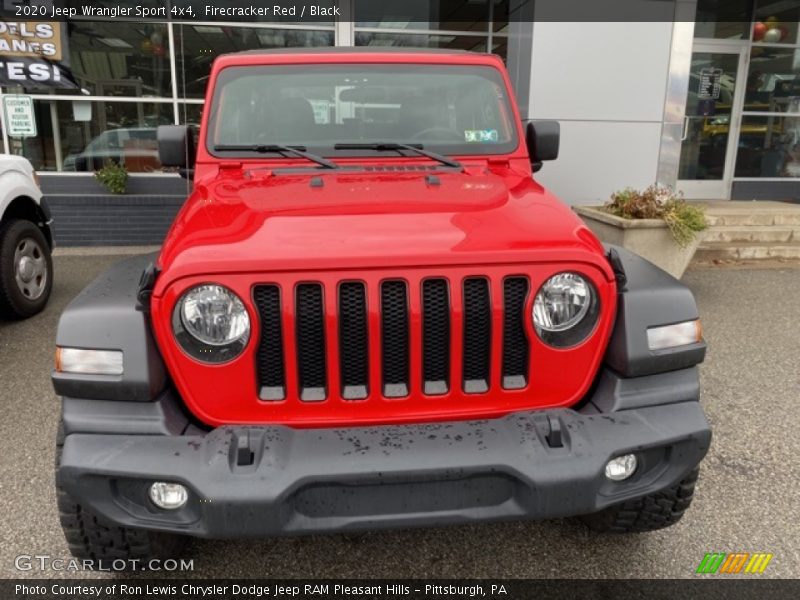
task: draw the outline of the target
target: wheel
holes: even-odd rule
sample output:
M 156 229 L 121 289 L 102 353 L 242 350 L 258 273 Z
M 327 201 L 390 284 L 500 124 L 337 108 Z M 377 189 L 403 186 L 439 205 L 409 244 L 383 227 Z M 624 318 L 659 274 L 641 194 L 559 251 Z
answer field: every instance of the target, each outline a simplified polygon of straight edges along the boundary
M 155 558 L 176 558 L 186 544 L 186 538 L 179 535 L 128 528 L 110 523 L 82 506 L 61 487 L 56 478 L 56 495 L 61 526 L 70 551 L 77 558 L 104 561 L 107 567 L 114 560 L 134 560 L 145 561 Z M 60 463 L 64 440 L 63 424 L 60 424 L 56 436 L 56 470 Z
M 580 517 L 594 531 L 605 533 L 628 533 L 652 531 L 670 526 L 678 522 L 691 504 L 700 468 L 696 468 L 677 484 L 671 487 L 654 494 L 624 502 L 601 511 Z
M 11 219 L 0 226 L 0 317 L 12 319 L 20 319 L 32 316 L 43 310 L 50 296 L 53 280 L 53 269 L 50 248 L 41 230 L 31 221 L 16 219 Z

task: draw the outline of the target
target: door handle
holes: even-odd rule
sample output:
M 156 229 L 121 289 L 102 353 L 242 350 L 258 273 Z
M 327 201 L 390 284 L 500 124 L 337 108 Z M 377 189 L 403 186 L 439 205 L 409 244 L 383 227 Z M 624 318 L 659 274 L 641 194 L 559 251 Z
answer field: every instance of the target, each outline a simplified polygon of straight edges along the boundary
M 683 126 L 680 141 L 684 141 L 686 140 L 688 136 L 688 132 L 689 116 L 684 116 L 683 121 Z

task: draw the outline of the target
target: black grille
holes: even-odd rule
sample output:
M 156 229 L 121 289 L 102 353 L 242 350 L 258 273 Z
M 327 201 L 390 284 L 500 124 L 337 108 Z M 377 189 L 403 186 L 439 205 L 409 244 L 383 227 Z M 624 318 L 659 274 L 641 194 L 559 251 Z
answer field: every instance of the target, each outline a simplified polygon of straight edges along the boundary
M 285 375 L 280 294 L 280 289 L 275 285 L 265 285 L 254 288 L 254 300 L 260 317 L 261 331 L 257 353 L 259 397 L 264 400 L 281 400 L 285 398 Z
M 525 304 L 527 299 L 529 286 L 527 278 L 522 277 L 510 277 L 504 280 L 504 323 L 502 367 L 503 387 L 507 389 L 517 389 L 524 388 L 528 383 L 529 346 L 525 328 Z
M 342 397 L 346 399 L 362 399 L 368 397 L 368 343 L 365 284 L 354 282 L 348 282 L 340 284 L 339 291 L 339 350 Z
M 527 276 L 513 275 L 504 278 L 495 298 L 490 280 L 482 275 L 453 280 L 443 276 L 429 277 L 410 283 L 396 278 L 376 283 L 348 280 L 329 285 L 314 281 L 295 284 L 292 299 L 275 283 L 254 286 L 253 297 L 260 320 L 260 335 L 256 351 L 258 396 L 265 401 L 287 400 L 287 385 L 297 382 L 299 399 L 306 402 L 322 401 L 329 398 L 354 401 L 372 397 L 403 398 L 417 392 L 432 397 L 446 395 L 455 389 L 470 394 L 485 394 L 492 386 L 492 365 L 497 364 L 500 387 L 507 390 L 527 388 L 531 379 L 530 366 L 531 355 L 526 306 L 532 288 Z M 327 314 L 326 293 L 336 298 L 336 315 Z M 337 389 L 329 389 L 328 368 L 339 375 Z M 286 325 L 286 303 L 294 303 L 293 325 Z M 327 341 L 337 344 L 338 358 L 327 357 Z M 502 330 L 502 343 L 493 347 L 493 326 Z M 452 304 L 451 291 L 463 291 L 458 307 Z M 373 360 L 380 360 L 380 375 L 372 379 Z M 367 299 L 376 291 L 379 306 L 369 307 Z M 411 356 L 419 357 L 413 363 L 422 373 L 412 375 Z M 296 360 L 284 355 L 284 347 L 293 348 Z M 335 322 L 338 334 L 327 333 L 326 328 Z M 460 363 L 462 371 L 454 376 L 451 365 Z M 419 325 L 420 337 L 412 336 L 412 325 Z M 373 331 L 373 311 L 381 313 Z M 370 343 L 381 355 L 375 359 L 370 351 Z M 454 330 L 460 324 L 459 340 L 453 340 Z M 411 381 L 419 381 L 420 389 L 412 389 Z M 418 309 L 411 298 L 420 298 Z M 420 315 L 411 315 L 412 304 Z
M 447 279 L 427 279 L 422 285 L 423 384 L 425 393 L 430 395 L 443 394 L 449 390 L 450 370 L 450 305 Z
M 402 281 L 385 281 L 381 287 L 382 350 L 382 374 L 384 397 L 402 397 L 408 395 L 409 371 L 409 330 L 408 301 L 406 283 Z
M 308 401 L 316 401 L 323 400 L 327 397 L 326 382 L 326 361 L 325 334 L 322 287 L 318 284 L 299 284 L 296 289 L 296 339 L 299 387 L 301 400 Z
M 491 308 L 488 281 L 483 278 L 471 278 L 464 280 L 463 286 L 464 322 L 463 337 L 464 341 L 463 356 L 463 390 L 468 393 L 480 393 L 488 391 L 488 385 L 490 378 L 491 330 Z

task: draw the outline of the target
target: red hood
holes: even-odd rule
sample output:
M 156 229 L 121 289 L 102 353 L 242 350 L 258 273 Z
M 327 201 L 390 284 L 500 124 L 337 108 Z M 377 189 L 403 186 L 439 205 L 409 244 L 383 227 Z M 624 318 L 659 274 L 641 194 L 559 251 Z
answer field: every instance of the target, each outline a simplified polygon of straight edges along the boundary
M 594 263 L 612 277 L 600 244 L 572 211 L 525 174 L 516 173 L 506 168 L 490 170 L 483 166 L 471 166 L 463 172 L 436 172 L 433 180 L 422 171 L 361 171 L 318 174 L 274 174 L 267 170 L 231 170 L 208 183 L 198 183 L 166 238 L 159 261 L 163 273 L 154 292 L 158 295 L 175 280 L 188 276 L 232 273 L 472 264 L 572 261 Z

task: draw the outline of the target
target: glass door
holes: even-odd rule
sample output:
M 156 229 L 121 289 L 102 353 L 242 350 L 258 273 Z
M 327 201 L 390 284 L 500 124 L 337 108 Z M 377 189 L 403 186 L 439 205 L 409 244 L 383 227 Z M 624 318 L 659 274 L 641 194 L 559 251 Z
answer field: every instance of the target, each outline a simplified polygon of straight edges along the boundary
M 691 61 L 691 66 L 681 142 L 681 151 L 677 187 L 688 199 L 729 199 L 741 118 L 745 48 L 739 46 L 727 47 L 714 44 L 695 43 Z

